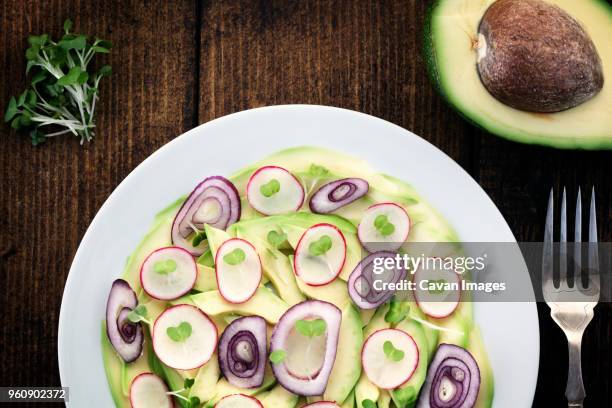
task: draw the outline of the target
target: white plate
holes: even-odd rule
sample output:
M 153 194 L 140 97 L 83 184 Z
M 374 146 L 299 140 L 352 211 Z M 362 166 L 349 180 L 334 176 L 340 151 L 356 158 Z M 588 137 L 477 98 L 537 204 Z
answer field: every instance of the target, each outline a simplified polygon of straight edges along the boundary
M 197 127 L 164 146 L 139 165 L 115 190 L 104 204 L 88 228 L 75 257 L 66 283 L 59 320 L 58 355 L 62 386 L 70 387 L 70 406 L 113 407 L 103 367 L 100 340 L 100 323 L 104 316 L 106 298 L 112 281 L 120 275 L 126 260 L 150 226 L 154 215 L 177 197 L 190 191 L 196 183 L 208 175 L 217 174 L 227 175 L 274 152 L 291 146 L 310 145 L 326 147 L 364 158 L 380 171 L 408 181 L 451 222 L 464 242 L 514 242 L 515 238 L 497 208 L 476 182 L 455 162 L 435 147 L 407 130 L 380 119 L 360 113 L 336 108 L 305 105 L 290 105 L 255 109 L 227 116 Z M 535 303 L 488 303 L 475 305 L 476 322 L 480 325 L 495 377 L 494 407 L 531 407 L 537 377 L 539 356 L 539 329 Z

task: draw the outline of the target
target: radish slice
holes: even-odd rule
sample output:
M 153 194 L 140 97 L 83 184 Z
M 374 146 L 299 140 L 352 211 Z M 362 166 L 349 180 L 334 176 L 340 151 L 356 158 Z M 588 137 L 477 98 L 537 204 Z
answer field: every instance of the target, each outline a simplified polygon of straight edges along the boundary
M 262 404 L 256 399 L 252 397 L 242 394 L 233 394 L 224 397 L 216 403 L 215 408 L 263 408 Z
M 340 406 L 334 402 L 328 401 L 320 401 L 305 405 L 301 408 L 308 408 L 306 407 L 315 408 L 340 408 Z
M 302 302 L 289 308 L 283 315 L 275 327 L 270 341 L 271 363 L 274 374 L 280 384 L 289 391 L 299 395 L 308 396 L 316 396 L 324 393 L 335 360 L 340 327 L 342 317 L 339 309 L 331 303 L 315 300 Z M 279 353 L 283 356 L 279 359 L 271 358 Z M 304 331 L 304 326 L 313 332 Z
M 231 303 L 243 303 L 249 300 L 254 294 L 262 279 L 262 267 L 260 259 L 253 245 L 247 241 L 239 238 L 234 238 L 226 241 L 219 247 L 216 254 L 215 263 L 216 275 L 217 283 L 220 293 L 225 300 Z
M 346 257 L 346 241 L 344 236 L 338 228 L 330 224 L 321 223 L 323 224 L 317 224 L 306 230 L 298 242 L 295 252 L 294 263 L 294 269 L 299 277 L 307 284 L 313 286 L 319 286 L 327 284 L 334 280 L 340 273 L 344 265 Z
M 219 343 L 218 356 L 220 370 L 230 384 L 240 388 L 256 388 L 263 384 L 267 353 L 267 328 L 265 320 L 259 316 L 245 316 L 232 321 L 226 328 L 221 336 Z
M 427 315 L 434 318 L 443 318 L 452 314 L 456 309 L 460 301 L 461 293 L 461 278 L 455 271 L 438 268 L 425 269 L 422 267 L 415 272 L 414 277 L 415 289 L 414 293 L 415 299 L 420 309 Z
M 404 279 L 407 273 L 406 269 L 397 268 L 398 264 L 394 259 L 397 254 L 393 252 L 384 251 L 380 251 L 371 254 L 364 258 L 355 268 L 350 275 L 347 284 L 349 294 L 354 303 L 362 309 L 375 309 L 389 299 L 395 294 L 396 290 L 390 289 L 388 285 L 397 283 Z M 382 272 L 378 274 L 376 270 L 377 266 L 382 268 Z M 384 267 L 388 263 L 394 266 L 390 268 Z
M 200 243 L 194 246 L 194 237 L 203 232 L 204 225 L 208 224 L 216 228 L 224 230 L 230 225 L 239 220 L 241 213 L 241 207 L 239 194 L 235 186 L 228 180 L 221 176 L 213 176 L 206 179 L 197 185 L 185 201 L 174 219 L 171 232 L 172 243 L 186 249 L 194 256 L 199 256 L 205 252 L 206 246 L 202 244 L 203 240 L 199 239 Z
M 146 258 L 141 267 L 140 276 L 141 284 L 146 293 L 155 299 L 164 300 L 171 300 L 179 298 L 189 292 L 193 287 L 197 278 L 198 269 L 194 259 L 188 251 L 180 247 L 164 247 L 154 251 Z
M 131 384 L 129 393 L 130 401 L 132 408 L 140 408 L 163 407 L 172 408 L 174 405 L 171 397 L 168 393 L 169 391 L 163 380 L 155 374 L 149 372 L 140 374 L 134 378 Z
M 358 227 L 358 236 L 360 241 L 364 248 L 370 252 L 381 251 L 381 250 L 394 251 L 401 247 L 408 237 L 410 226 L 410 220 L 406 211 L 400 206 L 394 203 L 380 203 L 371 206 L 366 210 Z
M 382 389 L 391 389 L 399 387 L 411 378 L 419 362 L 419 351 L 415 342 L 411 336 L 402 330 L 394 329 L 383 329 L 375 332 L 367 338 L 362 349 L 362 363 L 365 374 L 372 383 Z
M 250 177 L 247 186 L 247 199 L 251 206 L 257 211 L 265 215 L 270 215 L 281 214 L 296 211 L 302 206 L 305 194 L 303 187 L 299 180 L 287 170 L 281 167 L 273 166 L 267 166 L 259 169 Z
M 137 306 L 138 302 L 136 294 L 125 280 L 117 279 L 112 284 L 107 303 L 106 314 L 106 330 L 109 340 L 121 358 L 127 363 L 133 362 L 142 354 L 144 337 L 141 324 L 132 323 L 127 318 L 127 314 Z
M 156 355 L 164 364 L 175 369 L 186 370 L 197 368 L 208 362 L 215 350 L 217 343 L 217 330 L 215 325 L 206 314 L 194 306 L 185 304 L 180 304 L 166 309 L 157 319 L 154 324 L 152 336 L 152 343 Z
M 326 184 L 313 194 L 310 200 L 309 206 L 312 212 L 322 214 L 327 214 L 353 202 L 367 194 L 370 186 L 366 180 L 359 178 L 346 178 L 338 180 Z

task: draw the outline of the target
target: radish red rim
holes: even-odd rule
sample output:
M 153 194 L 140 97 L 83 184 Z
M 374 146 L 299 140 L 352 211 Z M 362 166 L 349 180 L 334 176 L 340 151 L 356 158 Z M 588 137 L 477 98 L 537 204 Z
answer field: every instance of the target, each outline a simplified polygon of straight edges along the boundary
M 276 215 L 296 211 L 300 209 L 303 203 L 305 196 L 304 188 L 301 183 L 294 175 L 284 168 L 276 166 L 266 166 L 260 168 L 254 172 L 248 181 L 246 190 L 248 203 L 258 212 L 265 215 Z
M 186 304 L 172 306 L 161 313 L 154 323 L 152 334 L 152 343 L 155 354 L 164 364 L 175 369 L 188 370 L 197 368 L 208 362 L 216 349 L 218 335 L 216 326 L 204 312 L 194 306 Z
M 341 272 L 345 264 L 347 247 L 345 238 L 341 231 L 335 226 L 327 223 L 321 223 L 313 226 L 306 230 L 299 240 L 295 250 L 294 263 L 294 269 L 297 275 L 307 284 L 311 286 L 320 286 L 325 285 L 333 281 Z
M 222 243 L 218 249 L 215 258 L 215 267 L 217 283 L 221 296 L 228 302 L 236 304 L 247 302 L 255 293 L 261 282 L 263 273 L 261 261 L 257 252 L 254 246 L 246 240 L 238 238 L 232 238 Z
M 150 372 L 138 374 L 132 381 L 129 393 L 130 403 L 133 408 L 138 408 L 163 407 L 172 408 L 174 405 L 167 386 L 160 377 Z
M 407 333 L 398 329 L 382 329 L 373 333 L 365 340 L 361 354 L 363 370 L 368 378 L 373 384 L 382 389 L 393 389 L 398 387 L 410 380 L 418 365 L 419 359 L 419 350 L 417 345 L 413 338 Z
M 215 408 L 263 408 L 262 404 L 255 398 L 244 394 L 232 394 L 222 398 L 215 404 Z
M 188 293 L 193 287 L 197 279 L 198 271 L 197 265 L 190 252 L 181 247 L 171 246 L 157 249 L 147 256 L 141 267 L 140 274 L 140 280 L 144 291 L 153 298 L 161 300 L 174 300 Z
M 408 238 L 411 225 L 409 216 L 406 210 L 401 206 L 395 203 L 389 202 L 375 204 L 367 208 L 358 226 L 358 237 L 363 247 L 369 252 L 384 251 L 394 251 L 398 249 L 405 243 Z
M 427 269 L 419 268 L 413 275 L 415 285 L 414 297 L 417 304 L 422 311 L 428 316 L 434 318 L 444 318 L 452 315 L 459 305 L 461 298 L 461 283 L 462 279 L 459 274 L 453 270 L 437 269 Z M 456 290 L 447 286 L 447 284 L 456 285 Z M 425 289 L 422 285 L 426 285 Z

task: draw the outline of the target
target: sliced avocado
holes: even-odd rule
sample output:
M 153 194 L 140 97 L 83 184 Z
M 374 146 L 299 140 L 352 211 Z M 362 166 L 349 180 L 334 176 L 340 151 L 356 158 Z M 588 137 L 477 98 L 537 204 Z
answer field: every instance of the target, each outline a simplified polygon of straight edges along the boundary
M 489 408 L 493 405 L 494 391 L 494 381 L 493 372 L 489 362 L 485 348 L 479 328 L 475 326 L 472 329 L 470 335 L 467 349 L 472 355 L 478 364 L 480 372 L 481 382 L 478 397 L 476 402 L 473 408 Z
M 248 240 L 256 249 L 262 263 L 264 275 L 271 283 L 276 291 L 282 299 L 290 305 L 294 305 L 306 299 L 300 291 L 296 282 L 291 263 L 288 257 L 283 253 L 269 244 L 248 228 L 240 227 L 233 230 L 237 237 Z
M 216 252 L 223 242 L 227 241 L 233 237 L 233 235 L 228 234 L 228 232 L 215 228 L 205 223 L 204 229 L 212 256 L 214 261 L 216 256 Z
M 326 285 L 318 286 L 313 286 L 306 284 L 299 276 L 295 276 L 295 280 L 300 291 L 310 299 L 323 300 L 331 303 L 343 309 L 346 305 L 351 304 L 351 300 L 349 296 L 346 282 L 336 279 Z M 290 265 L 293 265 L 293 256 L 289 256 Z
M 169 367 L 162 363 L 160 363 L 165 375 L 165 379 L 170 391 L 173 392 L 184 390 L 184 377 L 178 371 L 174 369 Z M 187 402 L 181 398 L 173 397 L 176 404 L 183 408 L 190 408 Z
M 412 337 L 416 344 L 419 352 L 419 362 L 412 376 L 408 381 L 398 388 L 391 391 L 391 396 L 397 407 L 405 407 L 412 406 L 416 400 L 427 375 L 427 370 L 429 358 L 429 345 L 421 324 L 411 319 L 405 319 L 397 324 L 396 328 L 407 333 Z
M 430 319 L 432 323 L 447 330 L 439 330 L 438 344 L 454 344 L 465 348 L 467 345 L 470 332 L 472 327 L 471 322 L 467 321 L 460 315 L 450 315 L 452 316 L 442 319 Z
M 108 338 L 106 331 L 106 325 L 103 320 L 101 333 L 102 355 L 106 374 L 112 397 L 116 407 L 121 408 L 130 408 L 131 406 L 128 396 L 124 393 L 123 386 L 125 375 L 121 375 L 126 371 L 126 365 L 116 353 Z M 135 362 L 141 364 L 142 359 L 140 359 Z M 145 365 L 143 372 L 147 371 Z
M 368 408 L 363 406 L 363 400 L 369 400 L 375 402 L 379 399 L 380 395 L 380 390 L 372 383 L 369 380 L 363 371 L 355 387 L 355 399 L 357 408 Z
M 270 323 L 275 324 L 290 306 L 288 304 L 265 287 L 259 287 L 251 299 L 244 303 L 238 304 L 230 303 L 223 299 L 218 291 L 210 291 L 190 296 L 196 306 L 209 315 L 214 316 L 222 314 L 255 315 L 259 315 L 265 319 Z
M 194 382 L 189 392 L 189 397 L 197 397 L 202 402 L 210 401 L 216 394 L 216 386 L 220 375 L 220 371 L 217 354 L 215 353 L 208 362 L 199 369 Z
M 483 42 L 483 17 L 495 0 L 437 0 L 432 3 L 428 13 L 424 34 L 424 54 L 430 77 L 441 94 L 451 105 L 470 121 L 492 133 L 511 140 L 525 143 L 546 145 L 561 148 L 604 149 L 612 148 L 612 62 L 612 47 L 608 44 L 612 34 L 612 7 L 603 0 L 547 0 L 547 2 L 560 8 L 580 23 L 593 44 L 600 58 L 604 77 L 603 88 L 590 99 L 572 108 L 553 113 L 538 113 L 515 109 L 495 98 L 482 83 L 477 64 L 484 58 L 493 54 L 503 41 L 497 41 L 493 45 Z M 554 81 L 563 84 L 563 75 L 575 69 L 564 64 L 591 63 L 564 59 L 556 66 L 543 67 L 541 63 L 537 67 L 550 73 L 548 82 L 542 85 L 554 91 Z M 539 57 L 537 40 L 525 39 L 527 35 L 524 29 L 519 35 L 513 37 L 514 51 L 531 50 L 534 58 Z M 538 24 L 549 25 L 552 34 L 559 30 L 561 24 L 558 18 L 547 23 L 538 16 Z M 554 43 L 561 44 L 575 43 L 561 39 Z M 496 69 L 501 73 L 504 67 L 502 62 Z M 517 72 L 524 66 L 515 62 Z M 527 20 L 532 14 L 524 13 Z M 519 31 L 521 24 L 514 24 Z
M 343 402 L 340 407 L 343 408 L 354 408 L 355 406 L 355 396 L 354 389 L 353 389 L 346 399 Z
M 290 392 L 280 385 L 276 385 L 269 391 L 260 394 L 257 398 L 265 408 L 294 408 L 298 402 L 299 397 L 297 395 Z
M 361 372 L 361 351 L 363 340 L 362 324 L 359 313 L 353 305 L 349 303 L 344 306 L 342 310 L 342 317 L 335 361 L 329 378 L 327 387 L 323 396 L 323 400 L 334 401 L 343 401 L 349 396 L 360 376 Z
M 200 264 L 198 264 L 198 273 L 196 281 L 193 289 L 202 292 L 213 290 L 218 290 L 216 278 L 215 269 L 211 267 Z
M 216 393 L 215 397 L 206 403 L 204 407 L 212 407 L 221 399 L 226 396 L 234 394 L 243 394 L 249 396 L 255 396 L 271 388 L 276 382 L 276 381 L 271 371 L 267 369 L 264 378 L 264 380 L 261 386 L 256 388 L 239 388 L 234 386 L 227 382 L 226 378 L 221 378 L 217 383 L 215 387 Z
M 389 408 L 392 399 L 390 393 L 386 390 L 381 390 L 381 392 L 377 402 L 377 408 Z

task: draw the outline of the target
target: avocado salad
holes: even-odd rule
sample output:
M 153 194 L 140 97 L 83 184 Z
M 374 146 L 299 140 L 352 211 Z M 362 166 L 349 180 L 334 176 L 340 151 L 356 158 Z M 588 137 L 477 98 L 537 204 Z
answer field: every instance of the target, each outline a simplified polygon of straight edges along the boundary
M 129 259 L 121 278 L 113 282 L 109 295 L 101 335 L 104 367 L 116 407 L 150 408 L 157 407 L 273 407 L 444 408 L 491 407 L 493 399 L 493 375 L 468 296 L 443 303 L 424 302 L 373 286 L 373 266 L 378 260 L 409 252 L 411 242 L 459 243 L 458 236 L 444 218 L 407 183 L 377 172 L 362 160 L 318 147 L 298 147 L 280 151 L 228 177 L 208 176 L 191 191 L 157 215 L 151 228 Z M 380 276 L 392 284 L 409 278 L 414 272 L 395 267 Z

